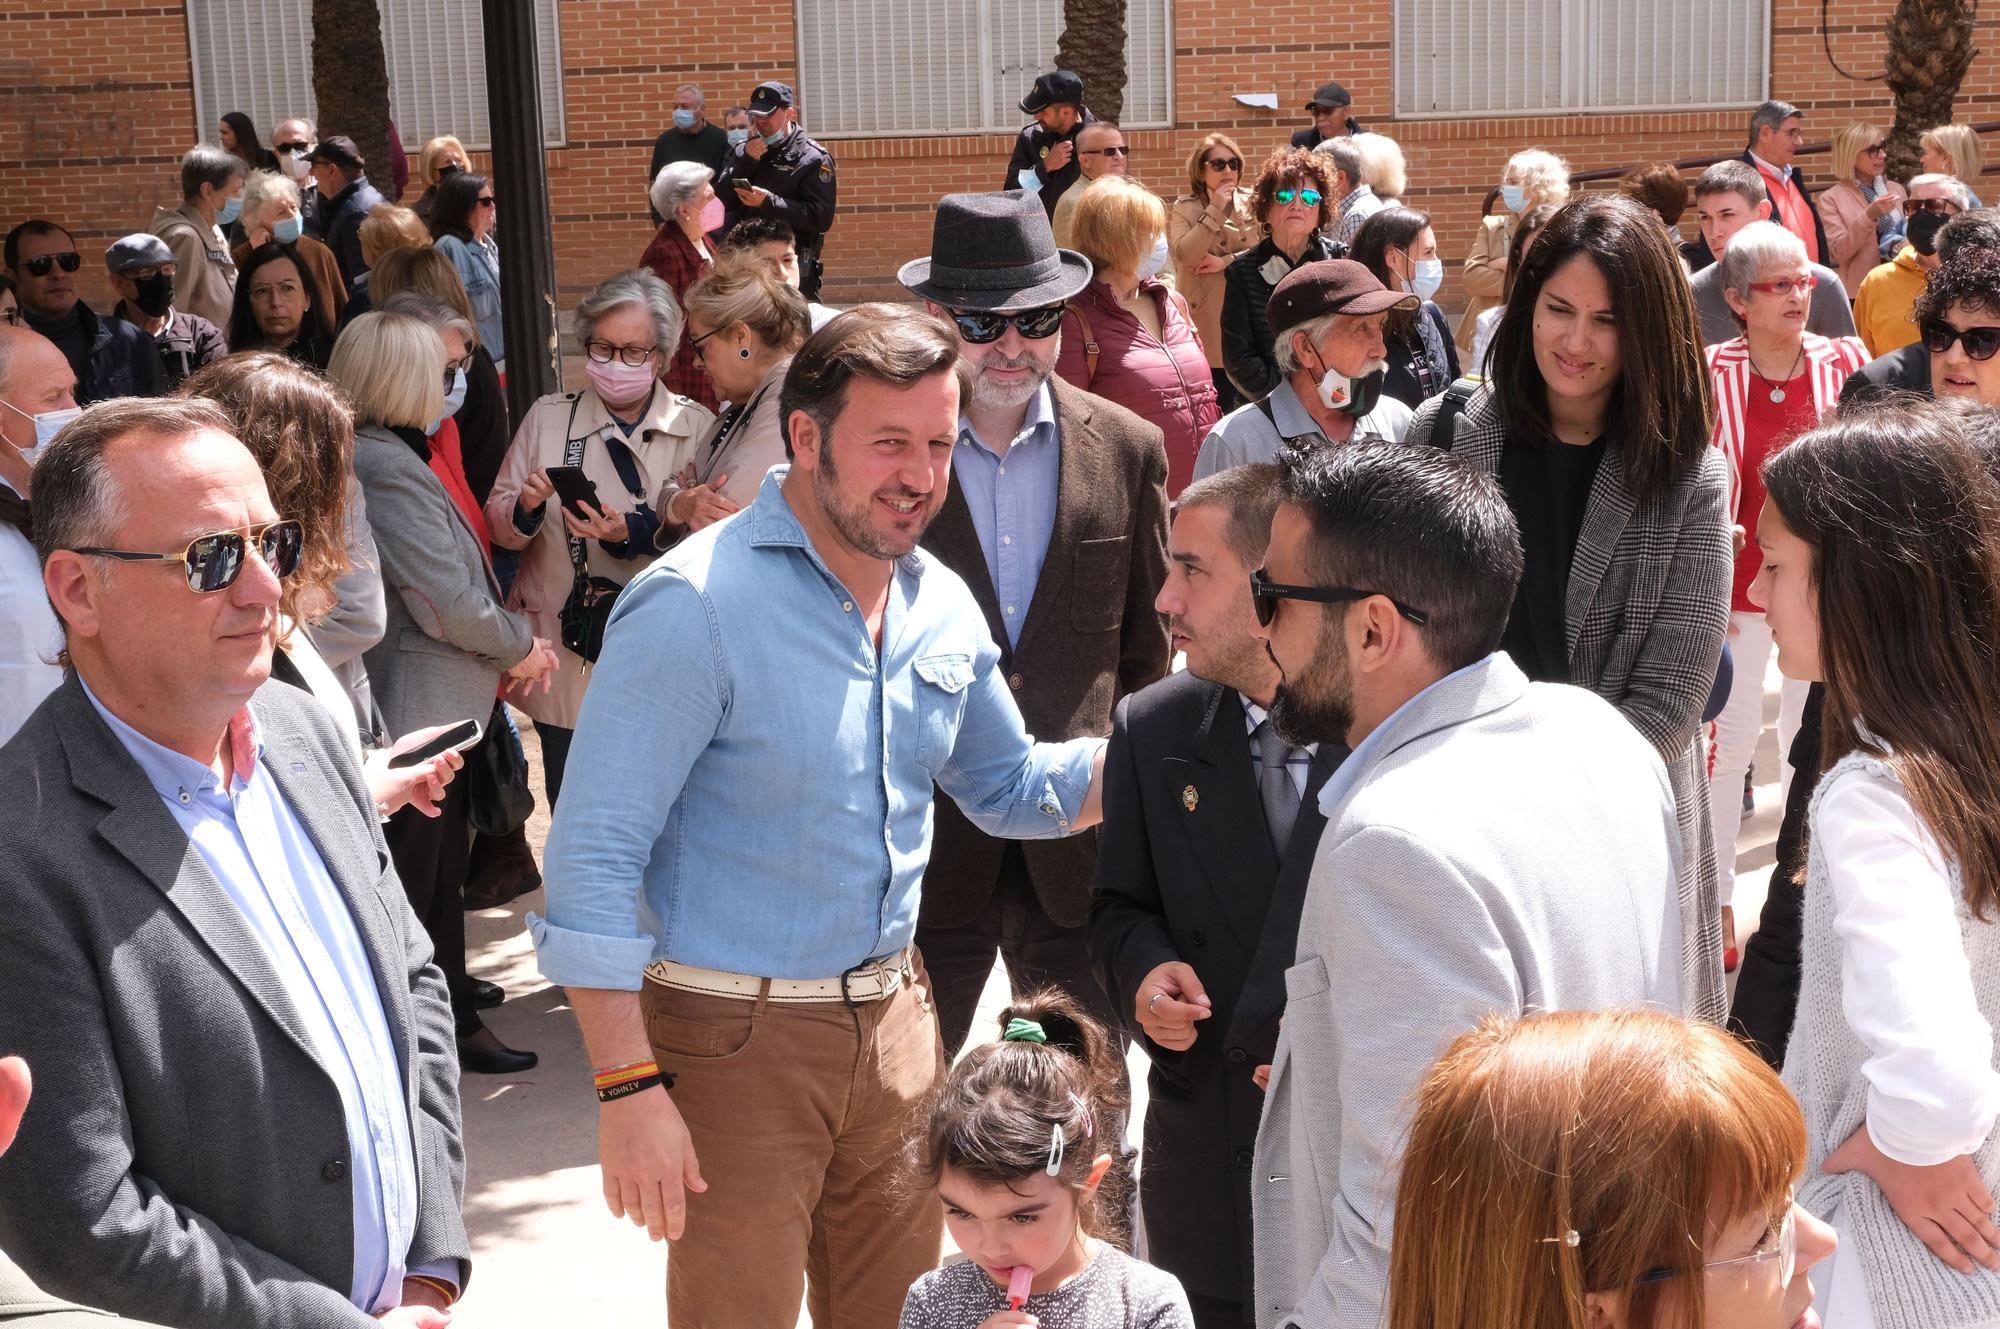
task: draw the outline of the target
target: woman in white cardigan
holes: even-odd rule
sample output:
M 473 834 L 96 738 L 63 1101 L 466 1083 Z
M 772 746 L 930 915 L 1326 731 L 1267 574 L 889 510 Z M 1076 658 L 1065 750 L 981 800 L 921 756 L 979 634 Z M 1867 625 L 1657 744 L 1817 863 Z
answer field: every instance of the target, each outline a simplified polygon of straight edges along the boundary
M 1993 1022 L 2000 1017 L 2000 488 L 1978 434 L 1987 426 L 1953 404 L 1894 403 L 1806 433 L 1763 466 L 1767 496 L 1757 533 L 1764 560 L 1750 595 L 1765 611 L 1786 676 L 1825 683 L 1823 776 L 1810 810 L 1801 997 L 1784 1073 L 1808 1120 L 1808 1169 L 1798 1200 L 1841 1234 L 1817 1303 L 1828 1329 L 1957 1329 L 2000 1324 L 2000 1230 L 1993 1225 L 1994 1185 L 2000 1178 L 2000 1075 L 1994 1064 Z

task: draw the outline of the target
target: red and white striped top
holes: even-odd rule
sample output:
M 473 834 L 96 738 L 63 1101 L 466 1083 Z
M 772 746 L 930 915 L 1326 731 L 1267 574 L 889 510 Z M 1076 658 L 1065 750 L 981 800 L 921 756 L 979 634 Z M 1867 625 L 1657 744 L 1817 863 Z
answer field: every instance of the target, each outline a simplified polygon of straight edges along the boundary
M 1729 520 L 1740 525 L 1745 521 L 1739 510 L 1742 492 L 1741 469 L 1745 450 L 1746 412 L 1753 379 L 1747 337 L 1740 337 L 1705 348 L 1716 407 L 1712 442 L 1724 452 L 1729 468 Z M 1872 358 L 1859 337 L 1828 338 L 1808 333 L 1803 336 L 1805 361 L 1816 414 L 1823 420 L 1835 410 L 1843 386 L 1849 376 Z

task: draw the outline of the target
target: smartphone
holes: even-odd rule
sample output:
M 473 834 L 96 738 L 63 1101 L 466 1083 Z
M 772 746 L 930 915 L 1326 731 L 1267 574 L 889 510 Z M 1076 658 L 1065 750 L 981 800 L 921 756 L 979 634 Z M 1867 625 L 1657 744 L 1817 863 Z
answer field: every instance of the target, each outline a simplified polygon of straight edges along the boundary
M 477 744 L 482 736 L 481 724 L 475 719 L 468 719 L 450 727 L 430 740 L 411 750 L 393 755 L 389 761 L 390 768 L 405 768 L 421 764 L 450 751 L 462 751 Z
M 588 478 L 581 467 L 565 466 L 546 467 L 546 472 L 558 495 L 564 508 L 579 518 L 585 515 L 576 505 L 587 502 L 594 510 L 602 512 L 603 508 L 594 482 Z

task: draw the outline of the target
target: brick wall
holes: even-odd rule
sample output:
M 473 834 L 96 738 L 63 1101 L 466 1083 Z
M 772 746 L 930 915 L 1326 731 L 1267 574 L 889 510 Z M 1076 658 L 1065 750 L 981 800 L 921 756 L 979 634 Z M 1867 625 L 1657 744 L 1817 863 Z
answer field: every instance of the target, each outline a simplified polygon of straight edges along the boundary
M 1559 153 L 1580 170 L 1741 148 L 1745 112 L 1544 117 L 1396 122 L 1390 118 L 1389 6 L 1376 0 L 1176 1 L 1176 129 L 1130 133 L 1133 174 L 1169 196 L 1179 190 L 1183 160 L 1200 134 L 1219 129 L 1236 137 L 1254 163 L 1304 122 L 1295 109 L 1318 83 L 1336 77 L 1353 92 L 1357 119 L 1400 140 L 1409 163 L 1408 202 L 1432 213 L 1448 269 L 1442 303 L 1457 303 L 1456 262 L 1468 245 L 1480 200 L 1512 149 L 1535 144 Z M 9 45 L 0 57 L 0 224 L 42 214 L 70 223 L 89 259 L 176 194 L 175 161 L 195 136 L 185 4 L 0 0 Z M 628 0 L 560 0 L 569 143 L 547 156 L 561 307 L 608 274 L 635 262 L 651 235 L 643 186 L 652 141 L 668 121 L 673 86 L 686 79 L 704 85 L 715 116 L 763 78 L 797 79 L 792 0 L 704 0 L 673 7 Z M 826 247 L 830 302 L 897 296 L 895 268 L 928 250 L 932 204 L 944 192 L 997 187 L 1012 143 L 1005 135 L 834 141 L 842 205 Z M 1890 120 L 1886 89 L 1838 75 L 1822 47 L 1819 0 L 1773 0 L 1772 93 L 1806 108 L 1808 138 L 1823 139 L 1854 116 Z M 1864 73 L 1879 69 L 1890 0 L 1832 0 L 1827 36 L 1842 67 Z M 2000 73 L 1991 54 L 1976 60 L 1958 106 L 1961 119 L 2000 119 Z M 1231 92 L 1276 87 L 1284 109 L 1274 114 L 1238 106 Z M 1981 21 L 1978 45 L 2000 53 L 2000 13 Z M 104 301 L 103 275 L 86 266 L 86 297 Z M 1827 177 L 1824 157 L 1807 163 L 1816 185 Z

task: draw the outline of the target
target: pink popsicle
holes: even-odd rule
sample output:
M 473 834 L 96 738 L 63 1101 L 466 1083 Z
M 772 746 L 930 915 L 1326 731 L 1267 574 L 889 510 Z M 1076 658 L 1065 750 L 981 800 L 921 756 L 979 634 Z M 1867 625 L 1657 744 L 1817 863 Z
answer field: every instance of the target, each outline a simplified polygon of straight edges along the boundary
M 1031 1266 L 1019 1265 L 1012 1268 L 1008 1290 L 1009 1309 L 1018 1311 L 1029 1297 L 1035 1272 Z

